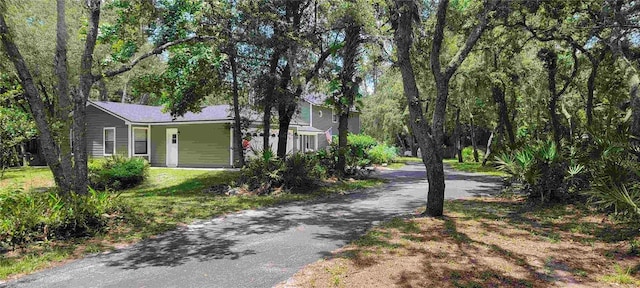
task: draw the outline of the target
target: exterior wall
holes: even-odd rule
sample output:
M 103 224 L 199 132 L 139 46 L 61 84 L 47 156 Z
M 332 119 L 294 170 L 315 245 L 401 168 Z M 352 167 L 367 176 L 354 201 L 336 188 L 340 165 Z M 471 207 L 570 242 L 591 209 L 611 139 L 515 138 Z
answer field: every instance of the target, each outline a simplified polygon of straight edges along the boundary
M 301 101 L 299 102 L 300 112 L 300 116 L 302 120 L 308 123 L 312 122 L 311 121 L 311 114 L 310 116 L 311 110 L 311 104 L 307 102 L 303 101 Z
M 332 130 L 332 135 L 338 135 L 339 123 L 332 121 L 332 110 L 328 108 L 314 105 L 313 110 L 311 117 L 313 117 L 312 122 L 312 126 L 322 131 L 327 131 L 330 127 Z M 349 125 L 349 132 L 356 134 L 360 133 L 360 124 L 359 113 L 355 112 L 350 112 Z M 318 150 L 326 147 L 329 145 L 325 135 L 320 134 L 318 138 Z M 322 117 L 320 117 L 320 110 L 322 113 Z
M 87 152 L 90 157 L 104 157 L 103 136 L 103 128 L 108 127 L 116 127 L 116 154 L 127 156 L 128 154 L 128 128 L 124 121 L 101 110 L 91 105 L 87 107 L 87 124 L 86 128 Z
M 193 124 L 171 125 L 164 125 L 152 126 L 151 131 L 151 165 L 163 167 L 166 166 L 166 128 L 176 128 L 179 134 L 178 139 L 178 167 L 230 167 L 230 135 L 230 129 L 228 124 L 224 123 L 217 124 Z

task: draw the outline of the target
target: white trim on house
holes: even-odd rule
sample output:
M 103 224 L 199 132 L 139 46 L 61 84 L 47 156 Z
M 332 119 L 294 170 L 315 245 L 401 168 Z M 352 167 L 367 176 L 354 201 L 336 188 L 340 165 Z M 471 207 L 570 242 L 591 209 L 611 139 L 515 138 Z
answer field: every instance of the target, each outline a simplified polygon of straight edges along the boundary
M 161 126 L 172 125 L 195 124 L 217 124 L 228 123 L 232 123 L 235 121 L 231 120 L 204 120 L 200 121 L 187 121 L 165 122 L 131 122 L 132 125 L 142 125 L 140 126 L 149 125 Z
M 230 144 L 229 148 L 230 154 L 229 159 L 230 157 L 229 163 L 231 167 L 233 167 L 234 157 L 234 153 L 233 136 L 233 126 L 231 126 L 230 129 Z
M 131 158 L 132 154 L 132 147 L 131 143 L 132 133 L 132 129 L 131 124 L 127 124 L 128 134 L 128 144 L 127 142 L 128 150 L 128 157 Z
M 116 132 L 116 128 L 114 127 L 104 127 L 103 130 L 103 139 L 102 143 L 103 149 L 103 156 L 112 156 L 115 154 L 116 154 L 117 149 L 116 148 L 117 139 Z M 111 154 L 107 154 L 106 147 L 106 131 L 108 130 L 112 130 L 113 132 L 113 142 L 114 142 L 113 146 L 113 150 Z
M 148 125 L 148 143 L 147 141 L 148 149 L 147 147 L 148 155 L 148 159 L 147 159 L 150 164 L 151 162 L 151 129 L 151 125 Z
M 133 145 L 133 149 L 131 154 L 134 156 L 147 156 L 147 158 L 150 154 L 149 144 L 151 140 L 150 137 L 149 133 L 150 129 L 147 127 L 134 127 L 132 128 L 133 132 L 132 138 L 131 136 L 132 141 L 130 141 Z M 146 149 L 146 153 L 136 153 L 135 148 L 136 148 L 135 141 L 136 130 L 145 130 L 146 132 Z
M 310 107 L 310 111 L 309 116 L 310 114 L 310 119 L 309 123 L 310 122 L 309 126 L 313 126 L 313 105 L 310 103 L 308 103 Z
M 323 134 L 323 132 L 310 132 L 302 131 L 298 131 L 297 134 L 300 135 L 313 136 L 321 134 Z

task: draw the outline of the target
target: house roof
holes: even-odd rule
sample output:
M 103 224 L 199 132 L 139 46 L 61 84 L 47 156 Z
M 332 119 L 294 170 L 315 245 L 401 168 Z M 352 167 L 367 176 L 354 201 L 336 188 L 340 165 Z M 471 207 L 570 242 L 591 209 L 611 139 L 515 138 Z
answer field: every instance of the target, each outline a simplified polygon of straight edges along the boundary
M 329 97 L 327 94 L 315 92 L 303 95 L 302 98 L 303 100 L 316 106 L 322 106 L 332 108 L 327 104 L 327 100 Z M 351 112 L 359 112 L 355 105 L 350 108 Z
M 201 112 L 197 113 L 189 112 L 182 116 L 175 119 L 167 112 L 163 112 L 163 106 L 152 106 L 114 102 L 90 101 L 90 104 L 114 114 L 119 117 L 131 122 L 142 123 L 182 122 L 205 121 L 213 121 L 230 120 L 234 119 L 230 115 L 230 105 L 219 105 L 203 107 Z
M 325 105 L 328 97 L 329 96 L 323 93 L 310 93 L 302 96 L 303 100 L 304 100 L 314 105 L 321 106 Z
M 178 117 L 174 120 L 169 112 L 163 112 L 163 106 L 153 106 L 115 102 L 93 101 L 89 101 L 89 104 L 96 106 L 98 108 L 125 120 L 134 123 L 168 123 L 185 122 L 208 121 L 230 121 L 234 119 L 231 114 L 232 110 L 230 105 L 216 105 L 203 107 L 201 112 L 196 113 L 190 112 L 181 117 Z M 253 111 L 243 111 L 243 117 L 249 118 L 251 122 L 261 122 L 261 113 Z M 296 126 L 309 126 L 310 124 L 304 121 L 296 114 L 291 121 L 291 125 Z

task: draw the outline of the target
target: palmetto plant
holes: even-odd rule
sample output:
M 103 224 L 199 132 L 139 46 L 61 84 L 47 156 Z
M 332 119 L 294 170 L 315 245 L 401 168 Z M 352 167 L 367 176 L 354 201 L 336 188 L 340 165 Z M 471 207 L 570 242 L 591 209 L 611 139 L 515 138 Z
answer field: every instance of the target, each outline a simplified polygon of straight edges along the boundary
M 524 189 L 530 192 L 530 195 L 539 195 L 542 201 L 546 199 L 545 195 L 550 195 L 554 191 L 561 189 L 566 171 L 561 171 L 563 166 L 562 158 L 555 145 L 551 140 L 546 142 L 539 142 L 533 145 L 527 145 L 510 153 L 504 153 L 496 157 L 497 168 L 509 175 L 511 181 L 521 182 L 524 186 Z
M 640 191 L 639 187 L 635 186 L 634 189 L 628 189 L 625 184 L 616 184 L 606 183 L 606 179 L 605 182 L 600 182 L 593 186 L 593 188 L 587 192 L 591 197 L 591 201 L 602 208 L 607 209 L 613 209 L 616 214 L 632 217 L 640 217 Z

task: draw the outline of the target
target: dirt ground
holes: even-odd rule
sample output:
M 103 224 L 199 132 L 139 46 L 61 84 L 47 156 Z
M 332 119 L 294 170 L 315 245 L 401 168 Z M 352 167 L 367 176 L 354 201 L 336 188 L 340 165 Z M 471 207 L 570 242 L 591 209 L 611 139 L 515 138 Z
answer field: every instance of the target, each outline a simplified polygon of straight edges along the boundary
M 370 231 L 360 239 L 345 247 L 333 252 L 334 256 L 308 265 L 278 287 L 640 287 L 640 232 L 638 223 L 617 223 L 602 215 L 583 207 L 559 205 L 541 207 L 530 205 L 522 200 L 514 199 L 469 199 L 449 201 L 445 204 L 445 217 L 430 218 L 394 219 Z

